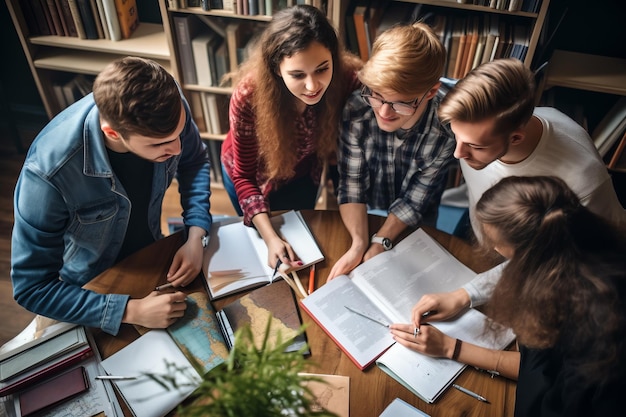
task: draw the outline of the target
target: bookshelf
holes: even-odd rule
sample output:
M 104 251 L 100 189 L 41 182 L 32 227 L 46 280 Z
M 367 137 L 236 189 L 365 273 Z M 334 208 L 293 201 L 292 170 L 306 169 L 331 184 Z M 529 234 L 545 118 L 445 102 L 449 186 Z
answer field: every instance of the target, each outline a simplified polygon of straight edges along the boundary
M 370 23 L 368 38 L 373 40 L 380 27 L 389 26 L 399 18 L 407 20 L 415 16 L 419 19 L 429 16 L 425 21 L 433 27 L 440 37 L 448 52 L 448 64 L 451 68 L 446 67 L 445 76 L 452 78 L 462 78 L 469 70 L 482 62 L 496 58 L 513 56 L 521 59 L 527 66 L 531 67 L 535 53 L 540 42 L 550 0 L 512 0 L 506 1 L 482 0 L 398 0 L 393 2 L 360 0 L 352 0 L 346 11 L 346 41 L 351 50 L 358 53 L 359 47 L 353 43 L 359 41 L 359 31 L 350 27 L 358 24 L 356 18 L 354 24 L 350 20 L 363 13 L 366 27 Z M 460 59 L 464 44 L 469 47 L 472 34 L 474 41 L 474 46 L 463 59 L 466 64 L 465 70 L 461 69 L 454 72 L 453 68 Z M 503 49 L 502 55 L 496 54 L 498 41 L 521 45 L 517 51 Z M 404 9 L 388 21 L 387 15 L 394 16 L 393 8 Z M 485 47 L 490 33 L 492 39 L 491 48 Z M 517 4 L 509 9 L 509 5 Z
M 549 61 L 542 83 L 541 90 L 545 97 L 546 91 L 554 87 L 560 87 L 571 90 L 579 90 L 617 97 L 621 97 L 615 105 L 620 111 L 609 110 L 597 126 L 591 126 L 590 133 L 606 162 L 609 169 L 626 172 L 626 161 L 624 161 L 624 151 L 626 147 L 626 132 L 623 127 L 626 123 L 624 105 L 624 97 L 626 97 L 626 59 L 578 52 L 555 49 Z M 608 133 L 602 130 L 602 124 L 607 125 L 606 117 L 616 117 L 613 124 L 615 131 Z M 600 143 L 606 135 L 610 143 Z
M 25 7 L 28 2 L 19 0 L 6 0 L 7 6 L 44 107 L 48 117 L 52 118 L 64 108 L 66 103 L 61 102 L 53 87 L 78 74 L 95 76 L 110 62 L 118 58 L 131 55 L 152 59 L 164 66 L 177 78 L 177 68 L 172 60 L 169 26 L 165 24 L 145 22 L 141 22 L 130 38 L 117 41 L 106 39 L 82 39 L 78 37 L 68 36 L 31 34 L 32 22 L 27 21 L 29 14 Z M 158 16 L 165 16 L 167 12 L 164 2 L 159 1 L 158 5 L 151 3 L 142 3 L 137 7 L 158 7 Z

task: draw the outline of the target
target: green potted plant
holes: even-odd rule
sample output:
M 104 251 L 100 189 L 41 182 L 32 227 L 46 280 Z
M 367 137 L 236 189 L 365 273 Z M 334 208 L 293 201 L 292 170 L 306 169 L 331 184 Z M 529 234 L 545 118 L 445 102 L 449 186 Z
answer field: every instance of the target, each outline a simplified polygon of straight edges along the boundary
M 285 349 L 290 345 L 291 340 L 283 341 L 279 333 L 274 341 L 270 338 L 270 320 L 266 329 L 261 346 L 255 346 L 252 332 L 249 327 L 244 327 L 236 332 L 234 345 L 225 363 L 205 374 L 189 400 L 178 407 L 177 414 L 182 417 L 305 417 L 316 416 L 337 417 L 337 415 L 322 409 L 316 402 L 314 396 L 306 384 L 311 381 L 324 381 L 312 375 L 302 375 L 307 366 L 306 360 L 302 353 L 307 347 L 305 346 L 298 352 L 285 353 Z M 165 387 L 174 385 L 175 378 L 165 375 L 150 375 Z M 186 372 L 180 369 L 175 372 Z

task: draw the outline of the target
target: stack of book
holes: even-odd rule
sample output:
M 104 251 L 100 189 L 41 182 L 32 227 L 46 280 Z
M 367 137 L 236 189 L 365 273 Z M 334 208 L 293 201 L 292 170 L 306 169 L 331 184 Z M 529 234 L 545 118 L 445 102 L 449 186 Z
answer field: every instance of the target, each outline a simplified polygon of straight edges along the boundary
M 124 416 L 117 401 L 110 381 L 97 379 L 103 372 L 94 340 L 84 327 L 66 323 L 56 323 L 30 339 L 16 345 L 6 344 L 0 350 L 0 393 L 5 411 L 11 416 L 27 416 L 44 413 L 48 416 L 79 415 L 98 415 L 102 413 L 108 416 Z
M 105 39 L 116 41 L 129 38 L 133 32 L 139 25 L 136 0 L 25 0 L 22 4 L 22 10 L 32 36 L 45 36 L 50 35 L 76 37 L 83 39 Z

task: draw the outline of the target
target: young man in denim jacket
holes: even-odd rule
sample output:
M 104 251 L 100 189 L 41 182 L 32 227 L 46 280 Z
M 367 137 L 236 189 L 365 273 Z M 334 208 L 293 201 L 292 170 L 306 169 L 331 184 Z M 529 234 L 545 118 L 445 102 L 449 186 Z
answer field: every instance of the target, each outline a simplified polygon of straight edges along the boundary
M 165 328 L 183 315 L 186 306 L 184 293 L 177 291 L 160 294 L 156 291 L 141 299 L 132 299 L 126 294 L 100 294 L 80 288 L 116 262 L 162 237 L 160 227 L 161 207 L 164 194 L 175 175 L 178 179 L 185 224 L 188 228 L 187 241 L 175 254 L 166 279 L 176 287 L 187 285 L 198 275 L 202 264 L 204 238 L 211 225 L 209 163 L 206 150 L 177 83 L 167 71 L 153 61 L 128 56 L 110 64 L 96 77 L 93 92 L 60 113 L 40 133 L 31 146 L 15 189 L 14 204 L 15 221 L 12 238 L 12 278 L 15 300 L 32 312 L 58 320 L 99 328 L 115 336 L 121 323 L 137 324 L 150 328 Z

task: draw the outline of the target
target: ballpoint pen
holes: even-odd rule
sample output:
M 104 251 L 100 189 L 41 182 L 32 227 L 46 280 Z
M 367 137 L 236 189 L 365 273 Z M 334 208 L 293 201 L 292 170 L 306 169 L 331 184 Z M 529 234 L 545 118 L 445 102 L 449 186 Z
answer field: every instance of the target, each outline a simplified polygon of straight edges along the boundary
M 467 389 L 456 384 L 453 384 L 453 387 L 466 394 L 480 401 L 488 403 L 488 400 L 484 397 Z
M 95 379 L 100 380 L 133 380 L 137 379 L 137 377 L 131 376 L 125 376 L 107 375 L 99 375 L 95 377 Z
M 272 280 L 275 277 L 277 272 L 279 268 L 282 263 L 281 259 L 279 257 L 276 264 L 274 271 L 272 275 Z
M 347 306 L 344 306 L 345 308 L 354 313 L 369 320 L 388 328 L 390 325 L 380 320 L 363 313 L 352 308 Z
M 173 287 L 173 284 L 171 283 L 168 283 L 155 287 L 156 292 L 157 291 L 159 291 Z

